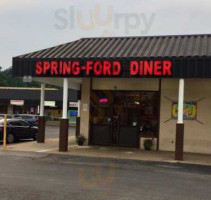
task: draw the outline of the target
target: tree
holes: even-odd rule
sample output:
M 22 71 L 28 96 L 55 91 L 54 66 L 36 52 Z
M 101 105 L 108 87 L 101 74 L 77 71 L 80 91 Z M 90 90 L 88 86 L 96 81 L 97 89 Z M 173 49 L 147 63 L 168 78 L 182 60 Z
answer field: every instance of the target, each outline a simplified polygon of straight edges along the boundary
M 40 87 L 40 83 L 34 82 L 28 83 L 24 83 L 22 78 L 16 78 L 12 77 L 12 68 L 9 68 L 3 71 L 0 70 L 0 86 L 3 87 Z

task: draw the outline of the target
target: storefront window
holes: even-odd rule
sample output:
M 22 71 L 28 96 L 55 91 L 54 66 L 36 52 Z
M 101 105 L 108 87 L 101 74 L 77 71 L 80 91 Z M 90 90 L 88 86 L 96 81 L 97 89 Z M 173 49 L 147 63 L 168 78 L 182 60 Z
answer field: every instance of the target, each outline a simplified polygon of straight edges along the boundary
M 159 100 L 159 96 L 158 92 L 151 92 L 129 91 L 93 91 L 91 97 L 91 116 L 92 124 L 99 125 L 111 125 L 111 131 L 116 130 L 114 131 L 118 133 L 119 127 L 137 127 L 137 133 L 143 137 L 157 137 L 158 129 Z
M 113 114 L 112 106 L 113 104 L 113 93 L 110 91 L 93 91 L 91 97 L 91 115 L 92 123 L 94 124 L 105 125 L 109 125 Z
M 157 137 L 158 127 L 158 121 L 159 103 L 159 97 L 157 92 L 141 92 L 140 107 L 140 120 L 141 136 L 153 137 Z

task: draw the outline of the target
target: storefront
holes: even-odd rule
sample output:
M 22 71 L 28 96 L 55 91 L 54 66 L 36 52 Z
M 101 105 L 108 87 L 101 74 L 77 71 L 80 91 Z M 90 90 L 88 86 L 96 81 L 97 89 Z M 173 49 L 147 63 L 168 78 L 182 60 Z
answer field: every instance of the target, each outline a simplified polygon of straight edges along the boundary
M 140 147 L 140 142 L 139 142 L 141 138 L 153 138 L 157 140 L 159 131 L 159 92 L 155 91 L 151 91 L 111 90 L 93 90 L 91 94 L 91 144 L 100 145 L 114 145 L 130 147 Z
M 33 114 L 37 115 L 40 111 L 40 88 L 35 88 L 15 87 L 0 87 L 0 114 L 11 114 L 9 115 L 18 114 Z M 46 120 L 51 122 L 55 122 L 59 121 L 62 115 L 62 90 L 55 88 L 45 88 L 45 99 L 44 103 Z M 76 124 L 76 118 L 78 109 L 77 98 L 77 91 L 69 90 L 69 94 L 68 101 L 70 101 L 69 108 L 68 107 L 69 113 L 68 117 L 70 124 Z
M 67 104 L 66 97 L 68 88 L 80 90 L 81 94 L 79 98 L 80 116 L 80 134 L 84 135 L 90 145 L 107 145 L 143 148 L 143 141 L 147 138 L 154 138 L 154 150 L 175 151 L 175 158 L 179 160 L 183 159 L 183 151 L 190 152 L 211 154 L 211 126 L 209 122 L 211 106 L 211 78 L 211 35 L 186 35 L 182 36 L 161 36 L 114 38 L 86 38 L 58 46 L 13 58 L 13 75 L 19 77 L 32 76 L 33 80 L 63 87 L 63 112 L 60 130 L 60 151 L 67 151 L 67 131 L 66 126 L 67 120 Z

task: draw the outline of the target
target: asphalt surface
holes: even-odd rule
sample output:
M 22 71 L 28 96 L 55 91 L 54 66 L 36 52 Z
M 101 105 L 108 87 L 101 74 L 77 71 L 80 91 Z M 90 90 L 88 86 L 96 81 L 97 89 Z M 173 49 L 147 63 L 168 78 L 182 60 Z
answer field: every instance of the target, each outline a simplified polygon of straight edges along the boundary
M 207 200 L 211 199 L 211 167 L 193 165 L 175 164 L 171 164 L 152 162 L 135 161 L 97 158 L 79 157 L 59 155 L 54 155 L 34 153 L 24 153 L 6 152 L 0 151 L 0 199 L 3 200 L 83 200 Z
M 59 126 L 46 126 L 45 133 L 45 138 L 48 139 L 59 138 Z M 75 136 L 75 127 L 69 127 L 69 130 L 68 135 L 71 136 Z M 32 139 L 23 139 L 21 140 L 20 140 L 17 142 L 16 143 L 30 142 L 34 140 Z M 0 139 L 0 145 L 4 144 L 3 143 L 2 139 L 1 141 Z M 14 144 L 9 144 L 12 145 Z M 1 197 L 0 199 L 1 200 Z

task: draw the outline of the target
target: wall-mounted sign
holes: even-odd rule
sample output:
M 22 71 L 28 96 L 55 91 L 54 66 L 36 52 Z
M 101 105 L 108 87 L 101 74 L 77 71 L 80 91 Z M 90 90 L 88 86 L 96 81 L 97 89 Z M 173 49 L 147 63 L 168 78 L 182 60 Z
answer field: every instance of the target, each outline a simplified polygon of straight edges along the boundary
M 78 111 L 76 110 L 69 110 L 68 113 L 69 116 L 77 116 L 78 115 Z
M 62 77 L 60 76 L 77 77 L 114 77 L 118 76 L 139 77 L 143 76 L 146 77 L 167 77 L 172 76 L 172 62 L 168 60 L 131 60 L 126 62 L 122 61 L 112 60 L 96 61 L 92 61 L 87 61 L 82 62 L 76 61 L 37 61 L 35 64 L 35 76 L 57 76 Z
M 184 112 L 183 119 L 186 120 L 197 120 L 197 102 L 193 101 L 189 102 L 184 102 Z M 173 103 L 172 101 L 172 119 L 177 119 L 178 117 L 178 102 L 174 101 Z
M 22 106 L 24 105 L 24 100 L 10 100 L 10 103 L 11 105 Z
M 78 113 L 77 110 L 68 110 L 68 112 L 69 124 L 76 124 L 76 117 Z
M 24 76 L 23 78 L 23 82 L 29 83 L 32 82 L 32 77 L 30 76 Z
M 45 101 L 44 104 L 44 106 L 55 107 L 56 106 L 56 102 L 54 101 Z
M 78 102 L 69 102 L 69 107 L 73 107 L 77 108 L 78 106 Z

